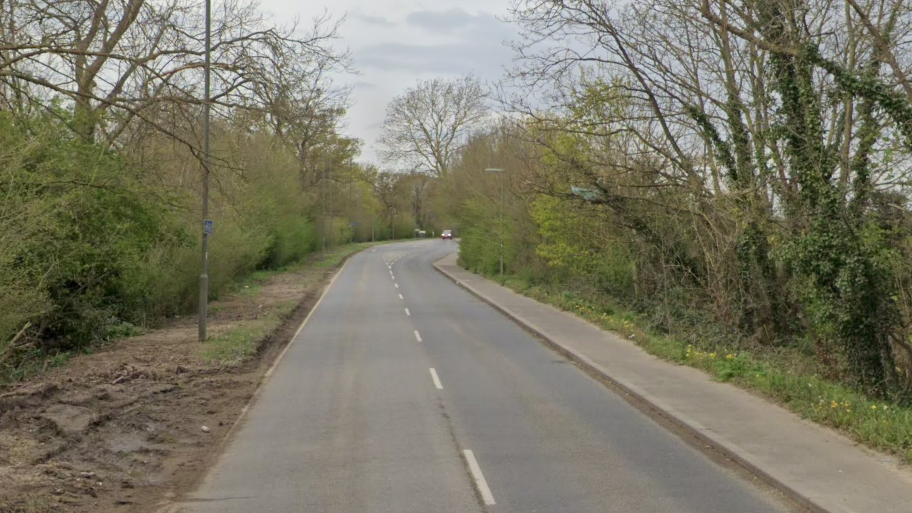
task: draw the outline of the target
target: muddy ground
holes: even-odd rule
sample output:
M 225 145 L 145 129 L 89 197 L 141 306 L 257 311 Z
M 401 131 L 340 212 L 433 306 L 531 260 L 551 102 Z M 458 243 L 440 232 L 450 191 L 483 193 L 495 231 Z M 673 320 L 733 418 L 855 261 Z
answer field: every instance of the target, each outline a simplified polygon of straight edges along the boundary
M 211 337 L 272 311 L 286 310 L 290 300 L 300 303 L 262 343 L 256 357 L 229 367 L 202 362 L 203 344 L 197 343 L 196 317 L 171 319 L 163 328 L 110 344 L 94 353 L 76 356 L 68 364 L 22 384 L 0 389 L 0 513 L 85 512 L 149 512 L 193 487 L 216 455 L 229 430 L 252 395 L 266 370 L 304 319 L 335 268 L 309 265 L 299 270 L 273 276 L 254 291 L 242 290 L 212 304 L 209 329 Z

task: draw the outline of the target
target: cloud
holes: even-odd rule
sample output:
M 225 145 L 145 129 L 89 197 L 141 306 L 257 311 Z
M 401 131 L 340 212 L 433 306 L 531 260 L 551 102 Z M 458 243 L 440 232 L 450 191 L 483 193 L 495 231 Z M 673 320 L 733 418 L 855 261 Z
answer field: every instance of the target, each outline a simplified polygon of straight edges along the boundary
M 477 20 L 480 16 L 474 16 L 459 8 L 454 8 L 443 11 L 419 11 L 411 12 L 406 18 L 406 22 L 411 25 L 435 32 L 440 31 L 450 31 L 461 28 L 471 24 Z
M 359 13 L 355 12 L 347 15 L 349 19 L 370 25 L 384 27 L 395 27 L 397 24 L 383 17 L 374 15 Z
M 501 21 L 489 13 L 470 14 L 461 9 L 456 8 L 443 11 L 413 11 L 406 17 L 408 25 L 437 34 L 446 34 L 445 38 L 417 38 L 412 40 L 424 42 L 384 42 L 355 50 L 356 66 L 387 71 L 405 71 L 413 73 L 446 74 L 462 74 L 471 72 L 492 80 L 502 75 L 503 67 L 511 61 L 514 53 L 502 43 L 506 40 L 516 39 L 517 28 Z
M 355 57 L 359 65 L 385 71 L 400 70 L 423 73 L 463 74 L 471 71 L 482 76 L 490 77 L 499 76 L 505 63 L 509 61 L 512 54 L 510 50 L 498 44 L 494 46 L 460 43 L 429 45 L 418 45 L 398 43 L 385 43 L 362 49 Z

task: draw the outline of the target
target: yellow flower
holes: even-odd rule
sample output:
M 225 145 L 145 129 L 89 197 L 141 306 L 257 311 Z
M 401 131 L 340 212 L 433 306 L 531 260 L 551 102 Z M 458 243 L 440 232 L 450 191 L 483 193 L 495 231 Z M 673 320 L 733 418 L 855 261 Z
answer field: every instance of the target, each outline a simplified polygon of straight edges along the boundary
M 872 405 L 871 408 L 873 410 L 877 410 L 877 405 Z
M 730 360 L 734 359 L 734 355 L 730 354 L 727 354 L 726 357 L 726 359 Z
M 831 406 L 833 408 L 837 408 L 839 405 L 839 403 L 835 401 L 832 401 Z

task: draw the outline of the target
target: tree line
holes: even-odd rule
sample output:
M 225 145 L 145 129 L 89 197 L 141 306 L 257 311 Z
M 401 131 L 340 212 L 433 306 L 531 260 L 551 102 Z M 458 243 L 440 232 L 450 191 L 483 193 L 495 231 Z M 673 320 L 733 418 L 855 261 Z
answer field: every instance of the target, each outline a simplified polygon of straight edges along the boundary
M 499 86 L 486 88 L 472 75 L 419 81 L 391 102 L 379 141 L 383 167 L 356 162 L 362 143 L 340 133 L 350 94 L 331 80 L 334 73 L 351 70 L 349 55 L 333 46 L 341 20 L 320 17 L 307 26 L 277 24 L 250 2 L 218 2 L 213 13 L 213 186 L 212 293 L 217 296 L 234 278 L 254 269 L 282 267 L 321 247 L 351 240 L 376 240 L 453 227 L 461 237 L 462 265 L 484 273 L 497 273 L 503 241 L 507 274 L 577 294 L 589 294 L 632 307 L 657 330 L 687 337 L 710 350 L 714 344 L 784 355 L 800 353 L 815 362 L 814 372 L 877 396 L 908 400 L 912 391 L 912 233 L 908 172 L 912 147 L 912 86 L 909 82 L 910 58 L 903 49 L 912 34 L 912 13 L 902 0 L 632 0 L 513 0 L 509 18 L 523 33 L 515 43 L 516 65 Z M 200 226 L 203 2 L 196 0 L 1 0 L 0 15 L 0 365 L 8 371 L 33 354 L 76 349 L 193 308 Z
M 851 385 L 875 397 L 910 399 L 912 390 L 912 217 L 909 207 L 909 169 L 912 140 L 912 86 L 909 82 L 910 56 L 902 50 L 912 36 L 912 15 L 907 2 L 896 0 L 797 1 L 661 0 L 608 1 L 604 0 L 516 0 L 509 19 L 522 29 L 523 39 L 514 43 L 517 63 L 502 85 L 487 92 L 487 103 L 494 109 L 447 154 L 414 134 L 421 124 L 410 120 L 411 132 L 396 130 L 424 151 L 402 149 L 395 137 L 385 137 L 397 158 L 443 158 L 445 165 L 422 163 L 438 192 L 437 215 L 459 225 L 462 264 L 477 271 L 496 274 L 499 261 L 499 180 L 506 187 L 504 240 L 508 273 L 532 282 L 558 284 L 570 293 L 601 294 L 635 309 L 658 331 L 679 334 L 711 349 L 714 344 L 782 354 L 798 351 L 816 362 L 814 372 Z M 483 171 L 493 167 L 507 170 L 502 174 Z
M 205 1 L 197 0 L 1 0 L 0 5 L 0 380 L 15 379 L 28 362 L 89 346 L 194 310 L 202 224 L 201 212 L 203 115 Z M 256 269 L 282 268 L 310 253 L 336 244 L 412 236 L 416 226 L 412 174 L 388 172 L 356 161 L 362 143 L 342 134 L 341 121 L 350 102 L 350 92 L 331 78 L 352 70 L 349 54 L 335 47 L 341 20 L 324 15 L 307 24 L 277 22 L 248 0 L 232 0 L 212 3 L 212 83 L 211 217 L 215 224 L 210 247 L 210 292 L 215 299 L 232 281 Z

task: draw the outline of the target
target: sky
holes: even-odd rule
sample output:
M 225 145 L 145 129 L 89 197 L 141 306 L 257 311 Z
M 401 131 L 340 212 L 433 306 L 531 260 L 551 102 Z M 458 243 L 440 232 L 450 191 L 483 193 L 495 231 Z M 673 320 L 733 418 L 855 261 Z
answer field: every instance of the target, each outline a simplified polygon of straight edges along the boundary
M 499 20 L 507 15 L 508 0 L 261 0 L 261 7 L 279 21 L 298 18 L 304 26 L 315 16 L 327 11 L 333 18 L 346 17 L 340 31 L 339 47 L 350 49 L 357 75 L 339 75 L 335 81 L 352 87 L 352 105 L 347 116 L 344 134 L 364 140 L 365 146 L 359 161 L 377 162 L 376 140 L 385 116 L 386 105 L 395 96 L 416 85 L 417 80 L 438 77 L 450 78 L 472 72 L 484 82 L 496 82 L 511 65 L 513 51 L 503 44 L 505 40 L 516 40 L 518 33 L 517 28 Z

